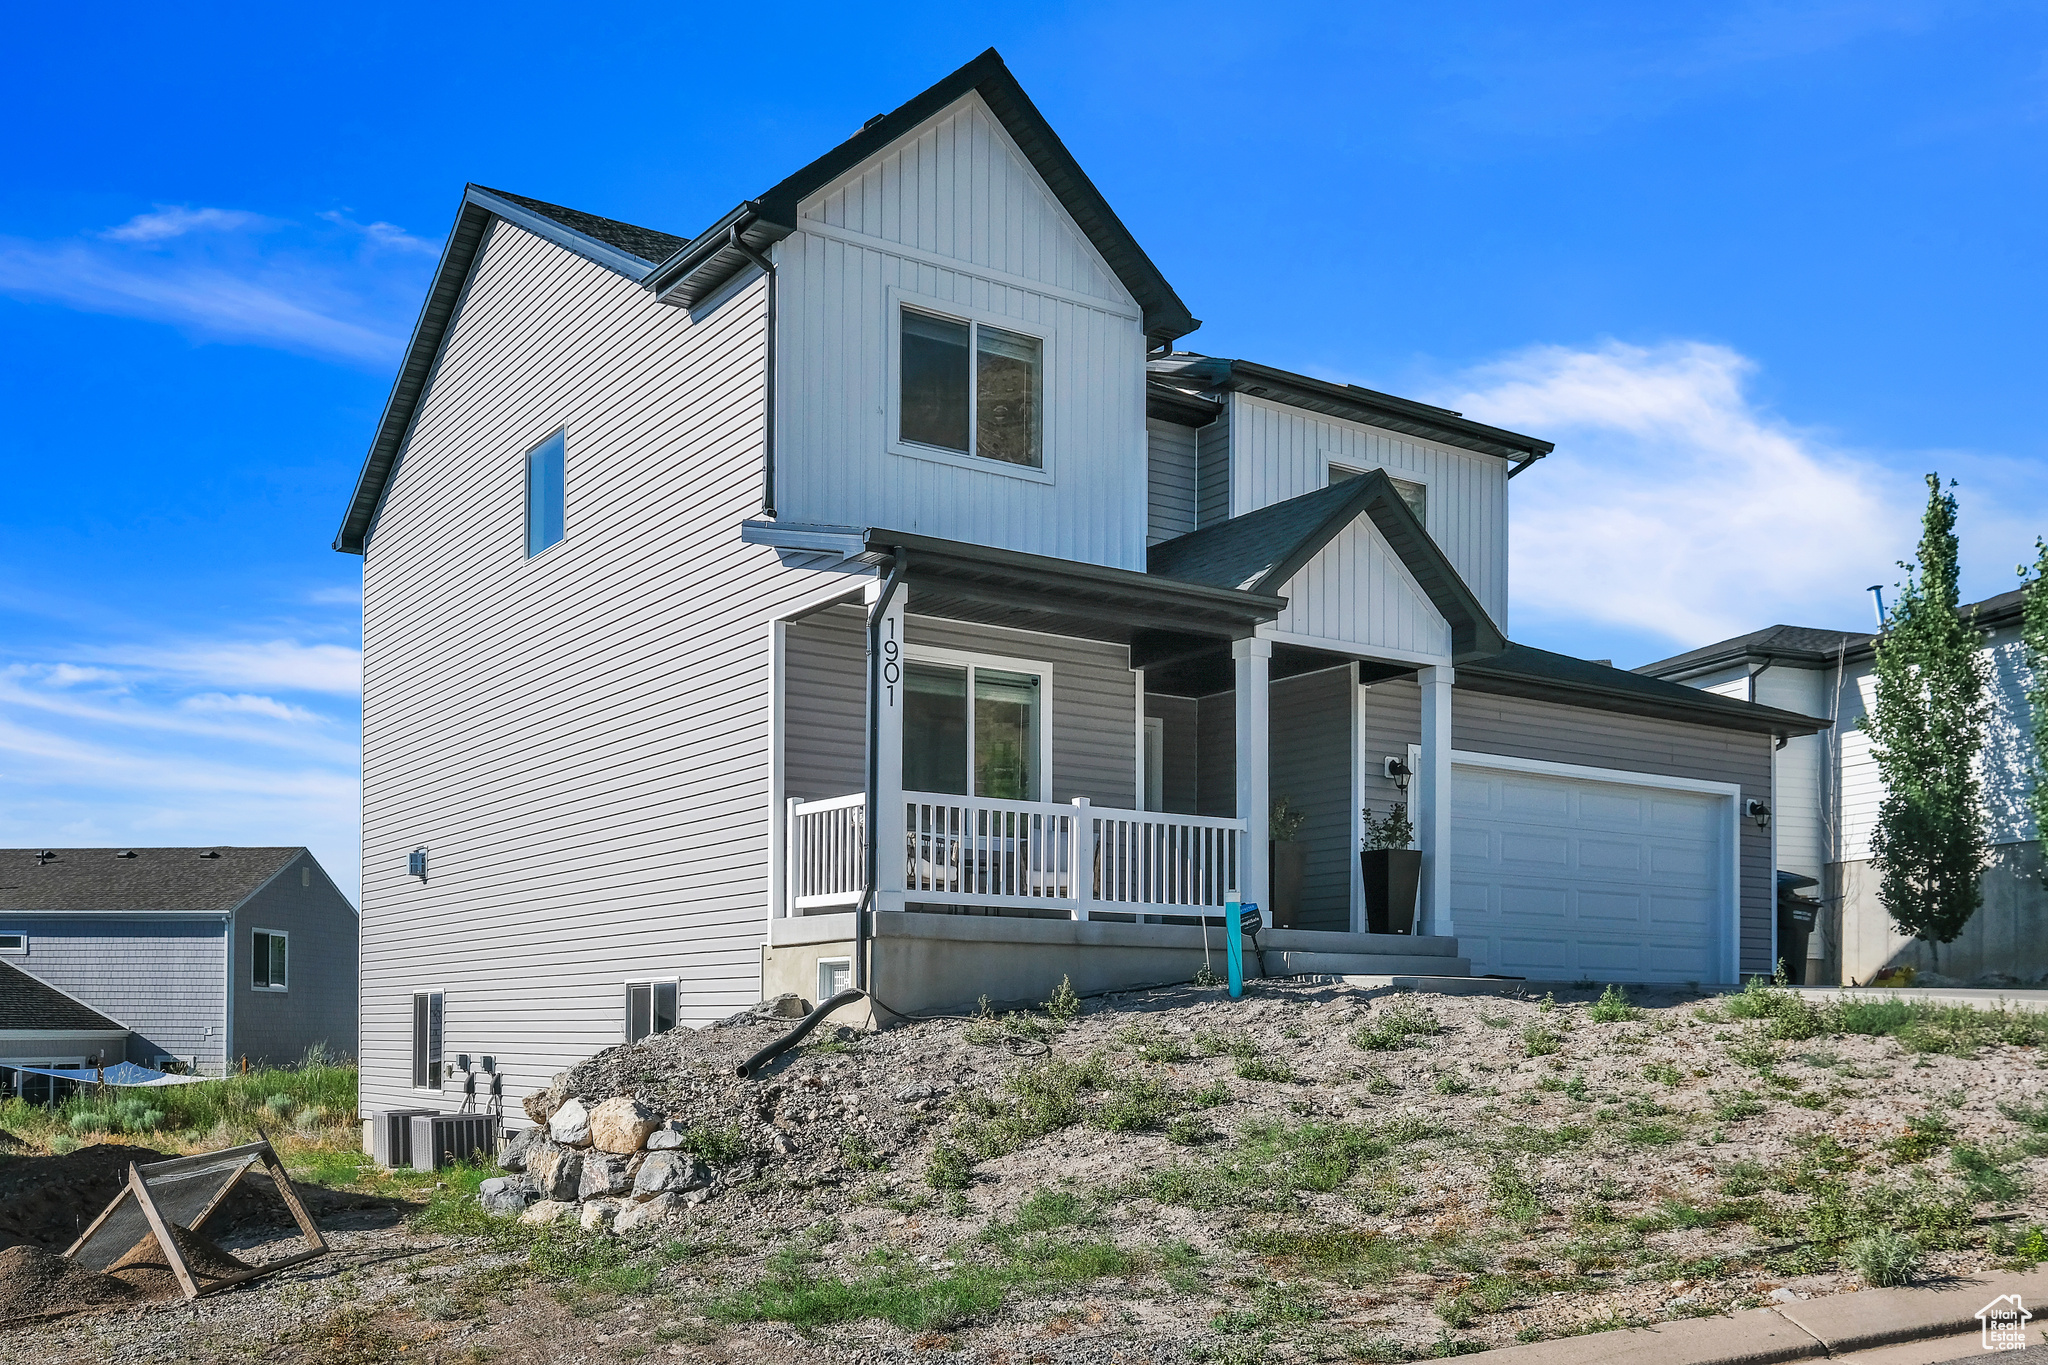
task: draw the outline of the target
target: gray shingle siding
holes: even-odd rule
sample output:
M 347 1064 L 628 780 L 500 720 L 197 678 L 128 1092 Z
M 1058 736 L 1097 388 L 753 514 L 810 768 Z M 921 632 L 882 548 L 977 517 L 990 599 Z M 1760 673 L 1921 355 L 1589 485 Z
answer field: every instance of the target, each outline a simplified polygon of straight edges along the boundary
M 83 1001 L 132 1031 L 129 1058 L 145 1063 L 164 1053 L 199 1063 L 202 1070 L 218 1070 L 226 1061 L 224 919 L 152 919 L 135 916 L 46 916 L 11 914 L 0 917 L 0 928 L 28 935 L 28 952 L 6 959 L 13 965 Z
M 315 1043 L 342 1057 L 356 1054 L 358 954 L 358 918 L 352 907 L 310 856 L 301 856 L 242 905 L 235 916 L 232 980 L 234 999 L 231 1044 L 235 1063 L 245 1055 L 252 1065 L 294 1063 Z M 287 989 L 281 992 L 253 987 L 252 938 L 257 929 L 288 934 Z

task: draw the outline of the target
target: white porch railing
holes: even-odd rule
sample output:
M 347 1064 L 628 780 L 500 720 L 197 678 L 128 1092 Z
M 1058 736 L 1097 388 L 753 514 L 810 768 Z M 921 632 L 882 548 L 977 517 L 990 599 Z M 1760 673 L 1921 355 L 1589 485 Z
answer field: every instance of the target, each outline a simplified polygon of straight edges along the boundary
M 905 900 L 981 907 L 1054 909 L 1084 920 L 1092 913 L 1214 915 L 1236 898 L 1243 820 L 1097 808 L 1082 799 L 1067 805 L 905 791 L 902 895 Z M 786 884 L 790 914 L 858 904 L 865 870 L 865 798 L 858 794 L 813 802 L 789 801 Z

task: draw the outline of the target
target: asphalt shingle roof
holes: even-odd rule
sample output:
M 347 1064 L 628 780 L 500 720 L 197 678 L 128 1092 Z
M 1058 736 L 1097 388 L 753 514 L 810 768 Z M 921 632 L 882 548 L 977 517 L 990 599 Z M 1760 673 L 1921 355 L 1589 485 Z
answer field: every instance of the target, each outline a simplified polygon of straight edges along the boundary
M 1279 582 L 1258 586 L 1289 559 L 1296 550 L 1324 530 L 1360 492 L 1355 482 L 1343 482 L 1244 514 L 1151 547 L 1148 556 L 1148 572 L 1210 586 L 1252 591 L 1278 591 Z
M 62 992 L 10 964 L 0 962 L 0 1030 L 110 1030 L 124 1027 Z
M 1600 699 L 1606 708 L 1625 713 L 1668 716 L 1738 729 L 1807 733 L 1829 728 L 1826 720 L 1726 697 L 1679 683 L 1511 642 L 1502 653 L 1457 666 L 1458 684 L 1512 695 L 1539 696 L 1552 689 Z
M 1876 636 L 1869 632 L 1852 632 L 1778 624 L 1637 667 L 1636 672 L 1662 677 L 1752 658 L 1765 658 L 1782 663 L 1832 666 L 1839 659 L 1857 660 L 1868 653 Z M 1961 606 L 1958 612 L 1983 630 L 2009 625 L 2019 618 L 2023 593 L 2017 589 Z
M 687 242 L 686 238 L 479 185 L 490 193 L 555 221 L 572 230 L 628 253 L 652 265 L 665 260 Z
M 219 846 L 215 848 L 134 848 L 128 858 L 115 848 L 0 849 L 0 911 L 230 911 L 306 849 Z M 45 851 L 56 855 L 45 862 L 39 859 Z M 204 851 L 219 855 L 211 858 L 198 856 Z

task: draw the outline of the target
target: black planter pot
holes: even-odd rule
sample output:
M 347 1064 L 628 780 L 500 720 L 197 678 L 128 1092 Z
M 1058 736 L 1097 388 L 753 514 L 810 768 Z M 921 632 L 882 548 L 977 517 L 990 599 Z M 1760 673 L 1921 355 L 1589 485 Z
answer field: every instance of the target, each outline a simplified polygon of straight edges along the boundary
M 1274 928 L 1291 929 L 1297 927 L 1303 895 L 1308 847 L 1300 841 L 1269 841 L 1269 883 L 1271 923 Z
M 1368 933 L 1413 934 L 1422 855 L 1418 850 L 1382 849 L 1361 851 L 1360 860 L 1363 881 Z

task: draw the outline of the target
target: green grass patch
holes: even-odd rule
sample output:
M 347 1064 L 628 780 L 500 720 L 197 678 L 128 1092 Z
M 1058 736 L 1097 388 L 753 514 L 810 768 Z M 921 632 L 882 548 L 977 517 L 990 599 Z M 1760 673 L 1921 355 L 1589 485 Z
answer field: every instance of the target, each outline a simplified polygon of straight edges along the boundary
M 1352 1033 L 1351 1040 L 1355 1047 L 1369 1051 L 1392 1051 L 1407 1047 L 1412 1039 L 1438 1036 L 1443 1030 L 1442 1023 L 1433 1013 L 1412 1000 L 1401 1000 L 1379 1009 Z
M 1303 1192 L 1328 1192 L 1339 1188 L 1367 1166 L 1389 1155 L 1398 1139 L 1353 1123 L 1313 1121 L 1294 1125 L 1255 1121 L 1242 1127 L 1226 1153 L 1199 1164 L 1178 1164 L 1149 1173 L 1123 1190 L 1124 1195 L 1150 1197 L 1158 1201 L 1207 1211 L 1236 1207 L 1282 1209 L 1294 1208 Z
M 1631 1003 L 1625 988 L 1611 983 L 1605 987 L 1600 998 L 1588 1009 L 1588 1017 L 1597 1022 L 1606 1023 L 1626 1022 L 1638 1018 L 1642 1011 Z

